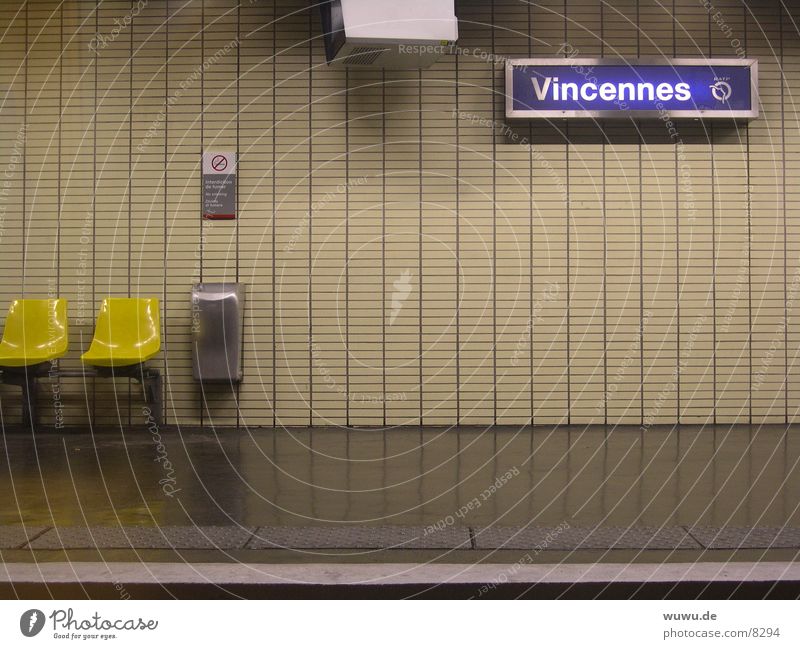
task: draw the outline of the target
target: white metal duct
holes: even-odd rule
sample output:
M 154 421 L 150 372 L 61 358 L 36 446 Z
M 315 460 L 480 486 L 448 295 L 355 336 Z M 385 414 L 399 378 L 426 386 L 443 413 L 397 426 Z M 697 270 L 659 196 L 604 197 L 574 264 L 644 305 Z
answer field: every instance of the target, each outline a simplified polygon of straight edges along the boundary
M 458 38 L 458 29 L 453 0 L 333 0 L 320 6 L 327 59 L 329 64 L 358 68 L 371 67 L 395 69 L 412 69 L 428 67 L 448 51 Z

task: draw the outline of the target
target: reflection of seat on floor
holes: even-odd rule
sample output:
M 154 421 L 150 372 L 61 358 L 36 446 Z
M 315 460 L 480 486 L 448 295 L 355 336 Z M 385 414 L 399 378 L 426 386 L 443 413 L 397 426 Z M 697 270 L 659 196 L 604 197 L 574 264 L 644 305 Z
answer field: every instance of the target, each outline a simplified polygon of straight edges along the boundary
M 100 367 L 122 367 L 141 364 L 156 355 L 160 350 L 160 323 L 158 298 L 105 298 L 102 303 L 90 349 L 80 357 L 84 363 Z
M 144 363 L 161 351 L 159 303 L 158 298 L 105 298 L 102 303 L 90 348 L 80 357 L 84 364 L 94 366 L 99 376 L 132 378 L 141 382 L 145 389 L 145 401 L 153 406 L 151 414 L 156 423 L 161 423 L 161 378 L 158 370 L 147 368 Z
M 10 305 L 0 345 L 0 370 L 2 370 L 2 382 L 20 387 L 22 392 L 23 423 L 33 425 L 36 419 L 36 379 L 53 369 L 52 362 L 61 357 L 68 351 L 68 341 L 67 299 L 16 299 Z

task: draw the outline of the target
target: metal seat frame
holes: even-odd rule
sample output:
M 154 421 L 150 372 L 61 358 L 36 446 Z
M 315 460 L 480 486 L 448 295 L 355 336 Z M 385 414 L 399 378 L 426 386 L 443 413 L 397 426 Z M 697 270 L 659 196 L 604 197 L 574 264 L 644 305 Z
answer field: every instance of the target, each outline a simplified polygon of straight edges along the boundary
M 34 430 L 39 423 L 39 414 L 37 405 L 38 387 L 39 379 L 46 377 L 59 381 L 63 377 L 74 377 L 129 378 L 139 382 L 143 387 L 145 402 L 150 408 L 150 416 L 159 426 L 162 422 L 163 411 L 162 402 L 162 380 L 160 370 L 146 366 L 146 361 L 124 365 L 96 365 L 87 363 L 78 368 L 61 367 L 58 357 L 53 359 L 26 365 L 0 367 L 0 382 L 20 387 L 22 391 L 22 423 L 26 428 Z
M 131 378 L 143 386 L 145 403 L 150 407 L 153 420 L 160 426 L 163 422 L 162 388 L 163 384 L 161 373 L 158 369 L 149 367 L 144 363 L 119 367 L 65 368 L 58 367 L 47 361 L 38 364 L 16 368 L 3 367 L 0 371 L 0 383 L 14 385 L 22 389 L 22 424 L 28 429 L 33 430 L 39 425 L 39 411 L 37 403 L 38 391 L 38 380 L 47 377 L 59 380 L 63 377 L 102 378 Z

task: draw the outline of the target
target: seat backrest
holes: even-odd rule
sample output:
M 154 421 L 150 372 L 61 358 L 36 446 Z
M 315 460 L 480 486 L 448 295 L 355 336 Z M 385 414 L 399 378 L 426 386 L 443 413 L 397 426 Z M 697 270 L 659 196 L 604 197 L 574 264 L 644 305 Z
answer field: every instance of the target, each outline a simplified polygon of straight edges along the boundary
M 137 355 L 145 356 L 157 353 L 160 349 L 160 327 L 159 300 L 155 298 L 104 298 L 97 320 L 92 347 L 97 343 L 103 346 L 126 353 L 135 351 Z
M 9 308 L 3 333 L 3 342 L 20 350 L 21 355 L 39 350 L 53 355 L 66 353 L 68 341 L 67 300 L 62 298 L 52 299 L 18 299 L 13 301 Z

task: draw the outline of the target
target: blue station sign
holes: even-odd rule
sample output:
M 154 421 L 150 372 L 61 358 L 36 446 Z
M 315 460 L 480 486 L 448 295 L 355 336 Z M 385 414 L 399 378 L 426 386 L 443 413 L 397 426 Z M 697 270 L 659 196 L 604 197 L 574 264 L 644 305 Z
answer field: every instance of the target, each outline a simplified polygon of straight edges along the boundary
M 688 59 L 628 60 L 593 58 L 540 58 L 509 60 L 506 69 L 506 118 L 641 118 L 645 117 L 753 119 L 758 115 L 757 61 L 750 59 Z

